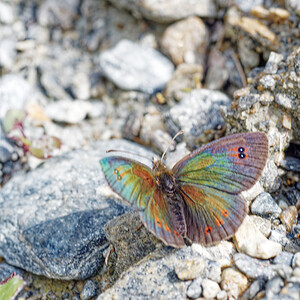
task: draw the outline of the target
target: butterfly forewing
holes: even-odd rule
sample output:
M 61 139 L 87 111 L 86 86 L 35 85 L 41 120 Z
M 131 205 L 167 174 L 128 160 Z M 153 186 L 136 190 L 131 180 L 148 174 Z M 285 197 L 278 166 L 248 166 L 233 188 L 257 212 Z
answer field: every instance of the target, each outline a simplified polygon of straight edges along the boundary
M 205 244 L 211 244 L 233 235 L 242 222 L 247 212 L 247 207 L 245 201 L 239 193 L 253 186 L 261 174 L 266 162 L 268 153 L 268 141 L 265 133 L 245 133 L 243 134 L 238 134 L 223 138 L 204 146 L 185 157 L 174 166 L 173 170 L 182 196 L 185 204 L 185 218 L 187 225 L 187 237 L 194 242 Z
M 268 140 L 264 133 L 256 132 L 258 133 L 243 133 L 230 136 L 220 139 L 202 147 L 182 159 L 174 166 L 173 170 L 178 182 L 184 184 L 191 184 L 203 186 L 203 185 L 218 189 L 223 190 L 229 193 L 239 193 L 253 186 L 260 176 L 267 160 L 268 150 Z
M 150 168 L 136 161 L 120 157 L 107 157 L 100 160 L 100 163 L 105 176 L 109 184 L 113 190 L 134 207 L 139 210 L 141 219 L 147 228 L 160 239 L 167 244 L 176 247 L 180 247 L 185 245 L 182 237 L 177 232 L 173 224 L 161 192 L 155 183 L 155 179 Z

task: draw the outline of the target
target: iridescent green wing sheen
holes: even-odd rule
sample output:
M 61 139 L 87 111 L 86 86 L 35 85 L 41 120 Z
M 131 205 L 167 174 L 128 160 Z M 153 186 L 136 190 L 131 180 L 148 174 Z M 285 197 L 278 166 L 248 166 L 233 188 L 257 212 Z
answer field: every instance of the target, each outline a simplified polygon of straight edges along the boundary
M 144 165 L 136 161 L 120 157 L 106 157 L 100 160 L 100 164 L 108 183 L 112 189 L 135 208 L 139 210 L 139 214 L 145 226 L 158 238 L 167 244 L 179 247 L 185 245 L 183 239 L 175 230 L 164 200 L 160 191 L 157 187 L 151 169 Z
M 180 187 L 180 191 L 185 203 L 185 217 L 187 225 L 187 237 L 194 242 L 198 242 L 204 244 L 209 244 L 217 242 L 234 234 L 239 226 L 242 222 L 247 212 L 247 207 L 245 201 L 239 193 L 252 187 L 260 176 L 267 160 L 268 150 L 268 142 L 266 134 L 257 132 L 259 133 L 245 133 L 233 135 L 223 138 L 204 146 L 193 152 L 178 162 L 173 169 L 177 182 Z

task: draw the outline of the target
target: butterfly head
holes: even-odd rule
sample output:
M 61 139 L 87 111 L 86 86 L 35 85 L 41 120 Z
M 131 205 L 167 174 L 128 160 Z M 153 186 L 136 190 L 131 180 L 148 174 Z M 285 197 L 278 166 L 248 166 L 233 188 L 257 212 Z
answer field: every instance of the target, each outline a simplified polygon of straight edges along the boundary
M 164 189 L 165 192 L 173 192 L 175 187 L 175 180 L 172 171 L 169 169 L 167 167 L 161 160 L 158 160 L 153 163 L 153 172 L 156 180 L 156 184 L 160 187 Z

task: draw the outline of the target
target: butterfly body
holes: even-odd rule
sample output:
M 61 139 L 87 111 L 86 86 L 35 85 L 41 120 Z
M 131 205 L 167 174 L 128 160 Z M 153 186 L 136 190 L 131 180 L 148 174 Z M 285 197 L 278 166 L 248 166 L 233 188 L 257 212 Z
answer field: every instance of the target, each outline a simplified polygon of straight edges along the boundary
M 240 193 L 250 188 L 258 179 L 265 165 L 268 153 L 268 140 L 264 133 L 256 133 L 245 133 L 229 136 L 210 143 L 196 150 L 180 160 L 171 170 L 160 160 L 154 162 L 152 169 L 136 161 L 118 156 L 105 157 L 100 162 L 102 169 L 107 180 L 112 189 L 139 211 L 140 217 L 147 228 L 166 244 L 176 247 L 186 246 L 186 241 L 209 245 L 231 237 L 239 227 L 247 213 L 247 205 Z

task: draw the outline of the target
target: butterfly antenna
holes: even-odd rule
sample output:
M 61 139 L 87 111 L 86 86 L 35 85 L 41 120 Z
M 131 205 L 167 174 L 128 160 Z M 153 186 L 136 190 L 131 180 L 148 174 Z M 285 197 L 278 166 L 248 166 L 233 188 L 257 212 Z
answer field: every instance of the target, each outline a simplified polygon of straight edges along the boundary
M 171 141 L 168 145 L 166 149 L 162 155 L 161 159 L 161 163 L 162 162 L 165 155 L 169 148 L 173 143 L 177 136 L 181 135 L 182 133 L 183 135 L 183 130 L 179 130 L 181 131 L 177 132 L 177 134 L 173 137 Z
M 106 150 L 106 153 L 116 152 L 120 152 L 129 154 L 141 157 L 151 161 L 152 163 L 152 159 L 151 159 L 148 157 L 144 156 L 140 154 L 135 153 L 128 151 L 109 149 L 110 150 Z

